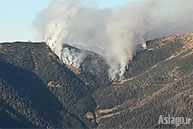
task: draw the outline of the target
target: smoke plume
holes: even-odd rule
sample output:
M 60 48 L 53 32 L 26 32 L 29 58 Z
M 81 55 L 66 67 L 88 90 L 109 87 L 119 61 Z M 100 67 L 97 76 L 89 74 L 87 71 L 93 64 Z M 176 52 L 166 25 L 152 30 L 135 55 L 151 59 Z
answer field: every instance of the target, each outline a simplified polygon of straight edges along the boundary
M 193 0 L 139 0 L 135 2 L 130 2 L 122 6 L 115 8 L 99 8 L 94 0 L 88 4 L 88 0 L 53 0 L 49 6 L 38 14 L 37 18 L 34 24 L 40 34 L 42 39 L 46 41 L 53 51 L 66 63 L 78 68 L 85 55 L 79 55 L 79 53 L 74 53 L 68 49 L 62 47 L 64 42 L 74 46 L 80 46 L 84 48 L 95 52 L 103 56 L 110 67 L 109 72 L 109 77 L 113 80 L 122 79 L 128 64 L 136 53 L 139 47 L 146 49 L 146 40 L 169 35 L 184 33 L 193 32 Z

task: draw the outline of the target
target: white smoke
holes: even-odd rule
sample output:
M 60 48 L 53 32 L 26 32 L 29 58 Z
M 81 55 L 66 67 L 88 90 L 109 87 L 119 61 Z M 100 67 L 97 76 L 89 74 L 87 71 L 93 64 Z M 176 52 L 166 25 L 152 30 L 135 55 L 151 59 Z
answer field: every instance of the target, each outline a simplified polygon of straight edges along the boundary
M 84 53 L 80 54 L 73 49 L 70 50 L 70 49 L 66 47 L 62 49 L 61 54 L 61 60 L 66 64 L 70 66 L 72 66 L 78 69 L 80 68 L 80 64 L 81 64 L 83 60 L 85 55 L 83 54 Z
M 112 80 L 118 79 L 122 79 L 128 63 L 136 53 L 137 47 L 142 46 L 145 50 L 146 46 L 145 40 L 173 34 L 184 33 L 193 31 L 193 0 L 141 0 L 124 5 L 117 8 L 98 8 L 94 0 L 90 0 L 93 6 L 89 6 L 84 3 L 89 2 L 85 0 L 53 0 L 49 7 L 40 12 L 35 22 L 35 25 L 42 37 L 56 54 L 66 63 L 74 66 L 79 67 L 82 60 L 84 59 L 85 55 L 80 55 L 67 49 L 62 48 L 62 43 L 67 43 L 74 46 L 90 46 L 85 48 L 93 51 L 103 56 L 110 67 L 109 71 L 109 75 Z
M 108 52 L 106 57 L 108 64 L 110 64 L 111 68 L 109 73 L 110 73 L 111 78 L 114 79 L 118 78 L 122 79 L 124 73 L 130 59 L 131 61 L 136 52 L 136 50 L 139 45 L 146 49 L 146 44 L 145 39 L 144 39 L 148 30 L 150 22 L 149 20 L 151 15 L 149 14 L 152 14 L 156 5 L 156 1 L 154 0 L 146 0 L 146 2 L 130 4 L 128 4 L 117 10 L 113 15 L 110 20 L 110 21 L 107 26 L 106 31 L 109 41 L 109 45 L 107 49 Z

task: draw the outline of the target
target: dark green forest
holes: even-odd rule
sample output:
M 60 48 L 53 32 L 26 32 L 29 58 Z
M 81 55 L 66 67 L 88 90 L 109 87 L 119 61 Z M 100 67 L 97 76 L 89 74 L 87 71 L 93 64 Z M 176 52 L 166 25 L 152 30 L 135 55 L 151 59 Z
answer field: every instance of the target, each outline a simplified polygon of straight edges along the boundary
M 159 129 L 172 128 L 176 128 L 175 125 L 159 125 L 158 120 L 160 115 L 164 115 L 179 116 L 193 118 L 193 38 L 193 34 L 184 34 L 156 39 L 147 42 L 147 49 L 137 53 L 132 61 L 128 65 L 127 71 L 125 73 L 125 80 L 114 82 L 108 80 L 108 67 L 103 58 L 95 53 L 89 51 L 77 49 L 77 51 L 84 51 L 88 55 L 81 65 L 80 73 L 76 73 L 68 66 L 60 61 L 60 60 L 45 43 L 18 42 L 10 43 L 0 43 L 0 128 L 76 128 L 80 129 L 105 128 L 155 128 Z M 192 122 L 190 125 L 181 125 L 177 127 L 178 129 L 193 128 Z M 68 44 L 63 47 L 71 47 Z

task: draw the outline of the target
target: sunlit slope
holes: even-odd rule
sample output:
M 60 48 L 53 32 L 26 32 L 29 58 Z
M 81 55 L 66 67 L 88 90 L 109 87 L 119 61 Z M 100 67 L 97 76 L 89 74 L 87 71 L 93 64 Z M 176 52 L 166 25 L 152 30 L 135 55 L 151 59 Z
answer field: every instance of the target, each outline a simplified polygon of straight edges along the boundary
M 192 97 L 193 93 L 193 34 L 186 34 L 180 35 L 172 36 L 161 38 L 154 40 L 148 42 L 148 49 L 137 54 L 132 62 L 128 66 L 127 72 L 125 73 L 126 79 L 116 83 L 101 90 L 98 90 L 94 95 L 98 108 L 96 111 L 98 118 L 99 128 L 115 127 L 122 127 L 127 128 L 131 127 L 138 128 L 149 127 L 156 128 L 154 127 L 160 128 L 173 127 L 175 126 L 164 126 L 158 125 L 158 120 L 160 115 L 182 116 L 192 118 L 193 114 L 192 108 L 193 106 L 193 101 Z M 103 111 L 108 111 L 105 113 L 100 113 L 101 109 Z M 180 128 L 191 127 L 187 125 Z

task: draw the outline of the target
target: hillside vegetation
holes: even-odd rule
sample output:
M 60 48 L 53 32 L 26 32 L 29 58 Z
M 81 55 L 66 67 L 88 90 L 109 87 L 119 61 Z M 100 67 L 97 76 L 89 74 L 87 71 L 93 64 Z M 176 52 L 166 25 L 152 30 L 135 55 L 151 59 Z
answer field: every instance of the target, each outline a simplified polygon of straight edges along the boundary
M 18 127 L 25 128 L 33 128 L 37 127 L 42 128 L 100 128 L 153 128 L 177 128 L 181 129 L 188 128 L 193 128 L 192 121 L 190 125 L 181 125 L 177 127 L 174 125 L 159 125 L 158 120 L 160 115 L 169 116 L 177 116 L 191 118 L 193 119 L 193 34 L 186 34 L 160 38 L 153 40 L 147 42 L 147 49 L 138 53 L 128 65 L 124 80 L 112 83 L 107 80 L 107 69 L 108 67 L 100 56 L 92 52 L 86 51 L 89 55 L 81 65 L 81 71 L 62 63 L 59 59 L 49 48 L 45 43 L 24 43 L 20 42 L 10 43 L 4 43 L 0 44 L 0 128 L 14 128 Z M 71 47 L 67 45 L 65 47 Z
M 180 116 L 185 117 L 192 118 L 193 114 L 193 98 L 192 100 L 193 91 L 193 34 L 186 34 L 182 35 L 178 35 L 156 39 L 148 42 L 147 41 L 148 49 L 137 54 L 132 62 L 129 63 L 128 68 L 126 74 L 125 72 L 126 79 L 104 88 L 105 89 L 100 89 L 93 95 L 97 104 L 98 108 L 95 112 L 102 110 L 114 109 L 113 111 L 106 113 L 98 113 L 99 124 L 99 128 L 158 128 L 175 128 L 175 125 L 158 125 L 158 120 L 160 115 L 171 116 Z M 192 125 L 182 125 L 177 128 L 192 128 Z
M 80 79 L 61 62 L 56 55 L 52 53 L 50 49 L 43 43 L 23 43 L 17 42 L 15 43 L 7 43 L 1 44 L 0 53 L 0 90 L 1 96 L 0 100 L 3 104 L 0 104 L 10 108 L 0 108 L 0 111 L 4 114 L 0 120 L 0 125 L 3 127 L 11 127 L 9 128 L 18 127 L 67 127 L 86 128 L 90 125 L 86 125 L 87 121 L 84 116 L 84 113 L 94 111 L 94 103 L 86 91 L 87 87 L 81 79 Z M 13 119 L 14 116 L 14 124 L 10 124 L 10 120 L 8 121 L 7 119 Z M 26 122 L 22 122 L 24 118 Z M 22 124 L 18 123 L 19 120 Z

